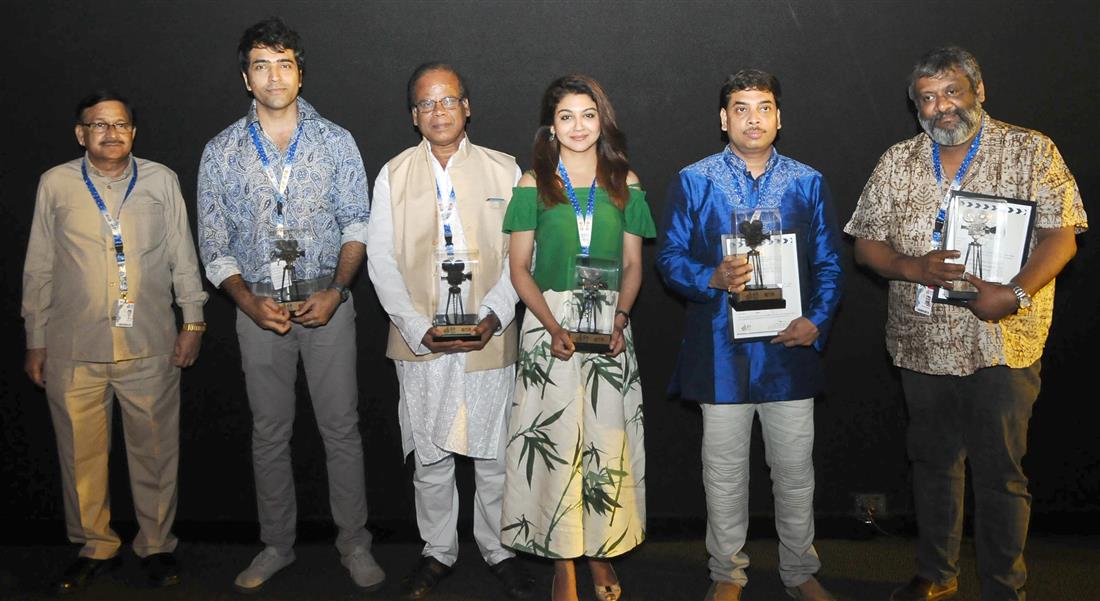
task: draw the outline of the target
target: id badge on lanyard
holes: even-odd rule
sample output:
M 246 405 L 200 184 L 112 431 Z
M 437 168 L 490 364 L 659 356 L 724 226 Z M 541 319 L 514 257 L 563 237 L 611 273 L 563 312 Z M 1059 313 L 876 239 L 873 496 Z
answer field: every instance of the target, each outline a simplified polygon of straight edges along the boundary
M 960 189 L 963 178 L 975 156 L 979 148 L 984 128 L 984 114 L 978 131 L 957 171 L 953 180 L 944 194 L 937 211 L 936 218 L 929 246 L 929 251 L 941 250 L 943 242 L 942 238 L 948 205 L 953 192 Z M 934 287 L 930 286 L 920 285 L 917 291 L 914 308 L 916 312 L 927 317 L 931 315 L 934 295 Z M 940 144 L 932 140 L 932 160 L 938 188 L 942 189 L 943 174 L 940 156 Z
M 569 199 L 574 210 L 578 231 L 578 237 L 581 250 L 580 256 L 587 257 L 589 254 L 592 236 L 595 208 L 595 198 L 597 183 L 595 177 L 590 187 L 586 209 L 583 214 L 580 205 L 568 174 L 563 164 L 559 158 L 558 173 L 564 185 L 566 195 Z
M 82 162 L 81 169 L 84 182 L 111 233 L 115 252 L 116 263 L 118 270 L 120 297 L 116 302 L 111 318 L 113 327 L 131 328 L 134 323 L 135 304 L 128 297 L 128 290 L 127 267 L 120 221 L 112 216 L 90 178 L 87 169 L 87 160 Z M 133 159 L 131 178 L 119 208 L 120 216 L 122 207 L 135 187 L 138 176 L 138 164 Z
M 946 217 L 946 211 L 953 192 L 958 189 L 958 181 L 949 187 L 942 199 L 938 209 L 934 228 L 929 247 L 931 252 L 942 248 L 942 233 Z M 934 295 L 934 287 L 922 285 L 918 287 L 914 309 L 918 313 L 927 317 L 931 315 Z

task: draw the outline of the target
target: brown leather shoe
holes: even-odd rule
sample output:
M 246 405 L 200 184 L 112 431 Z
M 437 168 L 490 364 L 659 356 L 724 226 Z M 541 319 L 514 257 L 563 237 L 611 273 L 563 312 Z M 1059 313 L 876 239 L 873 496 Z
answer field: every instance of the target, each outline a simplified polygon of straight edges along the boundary
M 820 583 L 817 579 L 812 576 L 809 579 L 796 587 L 788 587 L 785 589 L 788 595 L 798 601 L 837 601 Z
M 905 585 L 895 590 L 890 597 L 890 601 L 941 601 L 955 596 L 958 591 L 958 581 L 955 577 L 945 585 L 940 585 L 917 575 Z
M 713 581 L 703 601 L 741 601 L 742 586 L 731 582 L 719 581 Z

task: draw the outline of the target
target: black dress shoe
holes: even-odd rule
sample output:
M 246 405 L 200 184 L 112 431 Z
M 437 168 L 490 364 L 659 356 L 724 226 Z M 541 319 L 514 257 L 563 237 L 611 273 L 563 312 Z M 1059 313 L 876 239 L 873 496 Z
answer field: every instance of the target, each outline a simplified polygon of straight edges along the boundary
M 99 575 L 107 571 L 117 568 L 121 562 L 121 557 L 117 555 L 111 558 L 100 560 L 84 557 L 80 557 L 65 570 L 57 587 L 58 594 L 66 594 L 82 590 Z
M 490 571 L 500 580 L 508 596 L 513 599 L 523 600 L 533 597 L 534 581 L 516 558 L 511 557 L 489 567 Z
M 407 599 L 416 600 L 426 599 L 433 588 L 444 578 L 450 574 L 452 568 L 429 556 L 422 556 L 415 570 L 404 580 L 402 593 Z
M 141 566 L 147 575 L 150 586 L 161 588 L 180 584 L 179 568 L 173 553 L 167 552 L 149 555 L 142 559 Z

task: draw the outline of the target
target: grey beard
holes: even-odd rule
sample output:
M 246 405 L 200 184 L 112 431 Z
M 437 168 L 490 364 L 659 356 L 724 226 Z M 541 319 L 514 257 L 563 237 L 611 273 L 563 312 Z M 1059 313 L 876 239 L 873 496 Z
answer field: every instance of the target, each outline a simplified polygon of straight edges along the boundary
M 959 124 L 953 129 L 943 128 L 934 126 L 936 116 L 926 119 L 918 116 L 919 122 L 926 133 L 936 142 L 945 146 L 953 146 L 961 144 L 976 134 L 981 124 L 982 109 L 980 104 L 976 104 L 972 109 L 962 110 L 957 110 L 955 114 L 959 117 Z

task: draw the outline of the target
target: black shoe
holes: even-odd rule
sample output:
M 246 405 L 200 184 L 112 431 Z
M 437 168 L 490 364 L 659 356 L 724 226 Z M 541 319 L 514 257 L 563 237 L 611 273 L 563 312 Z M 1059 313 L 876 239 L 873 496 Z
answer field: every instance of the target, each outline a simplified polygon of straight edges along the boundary
M 505 591 L 510 598 L 522 600 L 532 598 L 534 588 L 534 581 L 516 558 L 512 557 L 488 567 L 491 571 L 503 585 Z
M 402 593 L 407 599 L 416 600 L 425 599 L 433 588 L 444 578 L 450 574 L 452 568 L 429 556 L 422 556 L 415 570 L 404 580 Z
M 174 554 L 170 552 L 151 554 L 142 559 L 141 566 L 147 575 L 149 585 L 160 588 L 178 585 L 180 581 L 179 569 Z
M 117 555 L 112 558 L 100 560 L 84 557 L 80 557 L 65 570 L 57 587 L 57 593 L 64 594 L 75 592 L 83 589 L 100 574 L 117 568 L 121 562 L 121 557 Z

